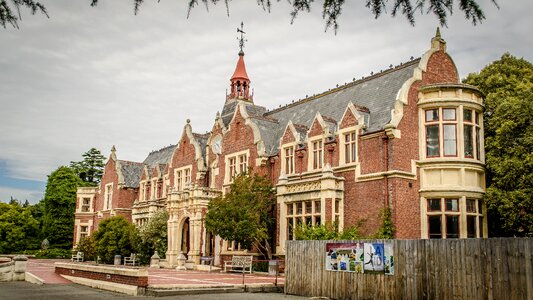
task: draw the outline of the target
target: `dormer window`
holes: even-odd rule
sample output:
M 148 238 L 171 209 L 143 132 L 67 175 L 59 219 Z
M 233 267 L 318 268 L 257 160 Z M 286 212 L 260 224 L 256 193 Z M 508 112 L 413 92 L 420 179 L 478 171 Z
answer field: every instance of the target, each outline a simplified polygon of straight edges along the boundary
M 313 169 L 318 169 L 322 168 L 323 162 L 323 142 L 322 140 L 319 140 L 312 142 L 312 146 L 313 164 Z

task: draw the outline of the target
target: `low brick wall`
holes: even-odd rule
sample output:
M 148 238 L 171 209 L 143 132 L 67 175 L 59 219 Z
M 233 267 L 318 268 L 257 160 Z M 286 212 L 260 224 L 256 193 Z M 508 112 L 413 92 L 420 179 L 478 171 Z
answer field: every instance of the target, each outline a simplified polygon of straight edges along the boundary
M 55 263 L 55 273 L 62 275 L 83 278 L 93 280 L 128 285 L 144 288 L 148 285 L 148 272 L 145 268 L 141 269 L 130 269 L 106 266 L 70 263 Z

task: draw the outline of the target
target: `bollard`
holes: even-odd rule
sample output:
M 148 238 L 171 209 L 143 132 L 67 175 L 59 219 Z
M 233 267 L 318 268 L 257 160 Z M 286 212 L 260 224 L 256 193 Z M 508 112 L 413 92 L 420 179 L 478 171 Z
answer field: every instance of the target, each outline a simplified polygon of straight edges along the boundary
M 14 263 L 15 261 L 13 276 L 13 281 L 23 281 L 25 280 L 25 276 L 27 263 L 28 258 L 25 256 L 19 255 L 21 256 L 15 256 L 13 259 Z
M 114 265 L 121 265 L 121 255 L 115 255 L 114 260 Z

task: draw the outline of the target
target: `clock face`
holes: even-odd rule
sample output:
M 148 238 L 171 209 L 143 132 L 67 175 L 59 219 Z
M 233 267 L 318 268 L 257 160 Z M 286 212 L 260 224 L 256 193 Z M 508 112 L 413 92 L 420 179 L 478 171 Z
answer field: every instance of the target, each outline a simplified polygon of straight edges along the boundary
M 213 153 L 217 154 L 221 154 L 221 150 L 222 144 L 221 146 L 222 140 L 222 139 L 220 135 L 217 135 L 213 140 L 212 145 L 212 149 Z

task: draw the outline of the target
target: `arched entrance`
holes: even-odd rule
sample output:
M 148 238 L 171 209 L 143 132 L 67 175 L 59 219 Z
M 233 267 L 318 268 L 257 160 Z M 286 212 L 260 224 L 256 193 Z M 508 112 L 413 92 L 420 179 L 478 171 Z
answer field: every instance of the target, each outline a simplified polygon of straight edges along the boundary
M 188 253 L 190 249 L 190 233 L 189 218 L 186 218 L 183 224 L 182 230 L 181 233 L 181 251 L 183 251 L 184 255 L 188 257 Z
M 205 247 L 205 251 L 204 255 L 207 256 L 214 256 L 215 254 L 215 237 L 211 232 L 207 231 L 206 233 L 206 237 L 205 242 L 206 243 Z

